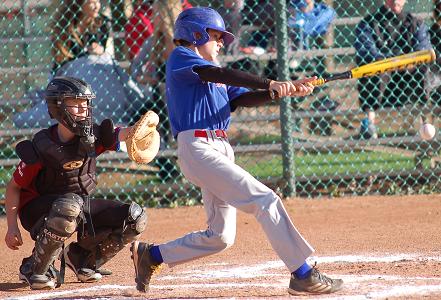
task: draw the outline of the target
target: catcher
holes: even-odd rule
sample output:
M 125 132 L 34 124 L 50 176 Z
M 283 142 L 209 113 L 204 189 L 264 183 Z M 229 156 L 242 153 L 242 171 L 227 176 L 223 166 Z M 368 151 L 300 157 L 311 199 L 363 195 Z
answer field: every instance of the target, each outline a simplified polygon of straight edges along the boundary
M 117 201 L 91 198 L 97 184 L 96 167 L 97 156 L 108 150 L 118 151 L 121 141 L 126 141 L 130 157 L 145 163 L 154 158 L 159 148 L 159 136 L 155 129 L 159 119 L 155 113 L 149 111 L 134 127 L 125 128 L 119 127 L 115 129 L 111 120 L 106 118 L 99 126 L 92 121 L 92 101 L 95 96 L 88 84 L 81 80 L 69 77 L 55 77 L 48 85 L 46 91 L 46 100 L 50 116 L 59 122 L 55 125 L 37 132 L 31 140 L 26 140 L 17 144 L 16 151 L 20 161 L 6 189 L 6 209 L 8 229 L 5 238 L 6 245 L 11 249 L 18 250 L 23 243 L 17 220 L 18 216 L 23 228 L 28 231 L 35 244 L 32 254 L 24 259 L 19 269 L 19 278 L 28 283 L 31 289 L 52 289 L 63 282 L 64 262 L 71 268 L 80 282 L 95 282 L 112 272 L 100 268 L 128 244 L 136 240 L 145 229 L 147 216 L 143 209 L 134 202 L 128 204 Z M 62 275 L 54 268 L 54 262 L 58 256 L 62 259 Z M 63 250 L 64 242 L 77 231 L 77 241 L 69 244 Z

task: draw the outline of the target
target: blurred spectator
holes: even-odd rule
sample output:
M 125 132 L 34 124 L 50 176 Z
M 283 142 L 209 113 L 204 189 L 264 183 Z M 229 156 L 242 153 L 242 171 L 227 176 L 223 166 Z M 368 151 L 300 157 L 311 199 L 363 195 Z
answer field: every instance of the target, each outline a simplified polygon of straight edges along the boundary
M 98 123 L 107 118 L 112 119 L 115 124 L 129 124 L 135 112 L 139 111 L 146 102 L 151 101 L 137 84 L 112 58 L 107 52 L 101 55 L 86 55 L 64 64 L 57 72 L 57 76 L 69 76 L 78 78 L 88 82 L 96 93 L 96 97 L 93 108 L 94 114 L 94 121 Z M 54 120 L 50 119 L 44 97 L 44 93 L 39 92 L 32 96 L 33 105 L 30 109 L 15 114 L 13 118 L 14 125 L 19 128 L 24 128 L 45 127 L 54 123 Z
M 110 20 L 100 12 L 101 8 L 100 0 L 68 0 L 61 2 L 61 7 L 57 8 L 54 21 L 53 30 L 53 50 L 54 62 L 53 67 L 54 73 L 65 63 L 79 57 L 89 54 L 100 55 L 105 52 L 111 28 Z
M 132 15 L 128 20 L 125 26 L 125 31 L 126 33 L 125 40 L 128 48 L 130 60 L 132 60 L 139 52 L 145 40 L 153 34 L 153 26 L 152 21 L 153 15 L 153 11 L 152 7 L 154 0 L 138 0 L 135 4 L 135 8 Z
M 330 25 L 335 18 L 336 14 L 332 8 L 323 3 L 317 3 L 313 0 L 291 0 L 289 10 L 292 13 L 288 20 L 288 25 L 295 30 L 293 40 L 295 49 L 310 49 L 310 38 L 315 38 L 320 37 L 326 34 Z
M 152 16 L 150 20 L 153 27 L 152 35 L 143 42 L 142 47 L 133 60 L 131 66 L 131 72 L 133 77 L 139 82 L 143 84 L 150 84 L 154 90 L 154 107 L 145 107 L 144 111 L 139 111 L 138 116 L 143 115 L 145 111 L 152 109 L 159 114 L 161 120 L 165 120 L 161 126 L 162 132 L 161 136 L 166 136 L 170 134 L 169 130 L 168 119 L 166 111 L 164 86 L 165 76 L 165 63 L 168 56 L 174 48 L 173 39 L 174 27 L 174 23 L 178 15 L 183 9 L 192 6 L 187 1 L 175 0 L 170 0 L 166 1 L 152 1 L 151 12 Z
M 322 49 L 327 47 L 325 37 L 333 20 L 337 17 L 335 10 L 324 3 L 311 0 L 290 0 L 288 4 L 288 10 L 290 13 L 288 20 L 288 25 L 290 29 L 291 45 L 291 50 L 295 51 L 299 50 Z M 312 70 L 316 75 L 321 77 L 325 75 L 326 69 L 326 56 L 315 56 L 314 58 L 303 60 L 291 59 L 290 66 L 293 70 L 300 71 Z M 309 124 L 310 132 L 314 134 L 328 136 L 333 134 L 332 125 L 334 118 L 329 117 L 316 117 L 311 119 Z M 311 103 L 310 108 L 314 110 L 327 112 L 335 110 L 339 104 L 327 95 L 319 98 Z M 315 90 L 327 88 L 327 86 L 321 86 Z M 300 131 L 300 125 L 296 127 Z
M 274 52 L 275 50 L 274 36 L 275 20 L 274 0 L 245 0 L 245 4 L 242 11 L 243 19 L 243 24 L 257 27 L 251 34 L 251 38 L 247 45 L 248 47 L 241 49 L 244 53 L 262 53 L 262 49 L 265 51 Z
M 175 47 L 173 42 L 174 30 L 174 23 L 177 17 L 182 10 L 192 7 L 188 1 L 182 0 L 168 0 L 166 1 L 153 1 L 151 8 L 151 16 L 150 21 L 153 27 L 153 31 L 151 35 L 145 39 L 140 50 L 132 61 L 131 68 L 132 77 L 136 78 L 139 83 L 146 85 L 148 89 L 152 88 L 152 94 L 153 101 L 146 103 L 144 107 L 139 110 L 134 117 L 134 122 L 148 110 L 153 110 L 159 115 L 160 123 L 158 127 L 161 137 L 161 149 L 166 148 L 172 140 L 166 105 L 165 92 L 165 65 L 168 57 Z M 174 162 L 167 158 L 160 157 L 153 162 L 160 168 L 159 176 L 163 181 L 172 180 L 179 175 Z
M 403 11 L 406 0 L 385 0 L 384 4 L 376 12 L 365 17 L 358 25 L 355 32 L 356 38 L 354 45 L 357 52 L 356 60 L 358 65 L 369 63 L 374 61 L 415 51 L 431 48 L 427 27 L 424 22 L 416 18 L 413 14 Z M 374 138 L 378 137 L 375 122 L 375 110 L 382 106 L 401 106 L 408 102 L 415 104 L 423 104 L 426 100 L 424 87 L 425 71 L 426 65 L 410 71 L 399 71 L 373 77 L 360 79 L 358 83 L 360 106 L 367 113 L 367 117 L 362 120 L 359 138 Z
M 188 0 L 172 1 L 139 0 L 135 1 L 135 7 L 133 13 L 129 19 L 125 26 L 126 38 L 125 38 L 129 51 L 130 60 L 133 60 L 139 53 L 145 41 L 154 34 L 154 25 L 155 19 L 159 12 L 157 10 L 154 15 L 154 10 L 155 2 L 169 2 L 164 4 L 171 10 L 172 16 L 175 13 L 173 8 L 175 4 L 184 9 L 192 7 Z
M 97 96 L 94 102 L 94 120 L 99 123 L 104 119 L 110 117 L 115 123 L 124 124 L 131 122 L 132 115 L 141 108 L 141 104 L 147 103 L 148 99 L 137 85 L 112 57 L 105 50 L 111 27 L 109 20 L 100 13 L 100 0 L 70 0 L 64 2 L 56 13 L 53 35 L 54 53 L 53 75 L 76 77 L 90 83 Z M 19 128 L 46 127 L 52 125 L 54 121 L 48 116 L 46 103 L 43 91 L 38 91 L 29 96 L 32 107 L 25 111 L 16 113 L 13 118 L 14 125 Z
M 288 8 L 291 14 L 291 15 L 288 19 L 288 25 L 291 29 L 292 43 L 292 50 L 306 50 L 314 48 L 326 48 L 326 43 L 324 37 L 328 30 L 330 25 L 335 18 L 336 14 L 334 9 L 323 3 L 317 3 L 313 0 L 291 0 Z M 318 57 L 313 60 L 317 66 L 315 70 L 319 76 L 324 73 L 326 68 L 324 57 Z
M 441 0 L 434 0 L 434 10 L 433 12 L 434 22 L 431 27 L 429 32 L 430 32 L 431 43 L 433 46 L 436 53 L 437 61 L 430 66 L 430 72 L 427 77 L 426 87 L 428 94 L 438 110 L 441 108 Z
M 223 17 L 227 31 L 236 33 L 236 39 L 230 44 L 226 50 L 227 53 L 231 53 L 233 55 L 237 55 L 239 51 L 241 35 L 242 16 L 241 13 L 244 7 L 244 0 L 223 0 L 221 6 L 218 10 L 219 14 Z

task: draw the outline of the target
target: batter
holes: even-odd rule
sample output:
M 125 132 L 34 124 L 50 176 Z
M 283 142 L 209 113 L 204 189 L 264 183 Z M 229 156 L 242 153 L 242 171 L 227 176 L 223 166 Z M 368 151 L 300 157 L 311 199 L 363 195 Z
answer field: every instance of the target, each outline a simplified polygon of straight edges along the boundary
M 219 67 L 216 61 L 220 49 L 234 41 L 234 35 L 226 31 L 222 17 L 211 8 L 199 7 L 182 11 L 175 24 L 174 42 L 177 46 L 171 54 L 167 62 L 166 73 L 167 106 L 173 134 L 178 143 L 178 162 L 185 177 L 194 184 L 201 188 L 207 219 L 207 229 L 190 233 L 170 242 L 158 245 L 134 242 L 131 248 L 136 274 L 137 290 L 147 291 L 152 273 L 163 263 L 173 266 L 222 251 L 234 244 L 236 232 L 236 209 L 253 214 L 260 224 L 273 248 L 292 274 L 289 290 L 291 294 L 304 293 L 329 293 L 339 290 L 342 285 L 342 280 L 334 280 L 321 274 L 317 269 L 308 265 L 305 260 L 313 253 L 313 249 L 297 230 L 291 221 L 280 198 L 269 188 L 257 180 L 234 162 L 234 152 L 229 142 L 227 132 L 231 119 L 231 112 L 240 106 L 255 106 L 273 101 L 279 96 L 304 96 L 313 92 L 313 86 L 309 83 L 316 77 L 297 81 L 274 81 L 236 70 Z

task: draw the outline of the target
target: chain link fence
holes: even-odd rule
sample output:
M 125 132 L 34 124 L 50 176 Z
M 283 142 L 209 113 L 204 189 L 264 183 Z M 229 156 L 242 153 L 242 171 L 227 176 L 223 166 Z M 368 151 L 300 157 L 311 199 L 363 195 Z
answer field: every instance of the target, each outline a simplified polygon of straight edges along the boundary
M 82 78 L 91 84 L 97 96 L 94 106 L 94 116 L 97 123 L 109 117 L 118 125 L 131 125 L 147 110 L 155 110 L 161 117 L 162 146 L 157 159 L 149 165 L 134 165 L 123 151 L 101 155 L 98 161 L 99 185 L 96 193 L 108 198 L 124 200 L 130 199 L 149 206 L 191 205 L 200 202 L 200 191 L 183 178 L 176 161 L 175 142 L 170 135 L 165 102 L 165 60 L 172 47 L 172 24 L 179 11 L 190 6 L 207 5 L 217 9 L 224 18 L 228 29 L 236 34 L 237 40 L 218 57 L 220 65 L 244 70 L 273 79 L 285 80 L 344 71 L 376 59 L 433 47 L 440 57 L 440 0 L 409 0 L 403 9 L 414 17 L 391 14 L 392 10 L 382 11 L 383 1 L 287 1 L 283 0 L 167 1 L 88 0 L 78 1 L 23 0 L 19 1 L 5 0 L 0 3 L 0 115 L 2 122 L 0 141 L 0 188 L 3 193 L 19 161 L 13 149 L 17 143 L 51 124 L 44 101 L 44 88 L 54 75 L 67 75 Z M 236 152 L 237 163 L 259 179 L 285 196 L 315 197 L 323 195 L 421 193 L 434 193 L 440 191 L 440 140 L 438 132 L 430 141 L 422 140 L 418 133 L 421 122 L 429 122 L 439 129 L 440 80 L 440 59 L 435 64 L 368 80 L 348 80 L 335 82 L 316 88 L 314 94 L 302 98 L 284 99 L 278 103 L 256 108 L 242 108 L 233 113 L 232 125 L 228 133 Z

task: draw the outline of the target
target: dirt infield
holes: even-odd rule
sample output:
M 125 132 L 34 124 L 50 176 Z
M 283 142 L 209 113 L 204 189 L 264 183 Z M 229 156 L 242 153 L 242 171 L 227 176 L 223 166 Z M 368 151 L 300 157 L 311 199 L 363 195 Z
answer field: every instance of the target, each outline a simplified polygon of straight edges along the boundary
M 364 197 L 325 199 L 318 200 L 292 199 L 284 202 L 296 226 L 317 250 L 311 261 L 317 261 L 319 269 L 330 275 L 342 277 L 345 281 L 345 288 L 336 294 L 310 298 L 331 299 L 441 299 L 441 195 L 425 196 Z M 239 213 L 236 244 L 222 253 L 172 268 L 165 267 L 152 281 L 150 294 L 146 295 L 137 293 L 134 288 L 134 274 L 128 247 L 106 266 L 115 273 L 96 284 L 77 283 L 70 269 L 66 271 L 66 283 L 56 290 L 40 292 L 31 290 L 24 284 L 19 282 L 17 272 L 22 257 L 29 254 L 33 245 L 26 232 L 22 232 L 26 243 L 19 251 L 9 250 L 3 242 L 0 252 L 0 298 L 25 299 L 128 299 L 149 297 L 154 298 L 269 298 L 297 298 L 288 295 L 286 290 L 289 282 L 288 272 L 272 250 L 257 222 L 252 216 Z M 141 239 L 160 243 L 179 236 L 189 231 L 204 229 L 205 219 L 203 206 L 172 209 L 149 209 L 148 229 Z M 3 240 L 6 230 L 6 218 L 0 218 L 0 234 Z

